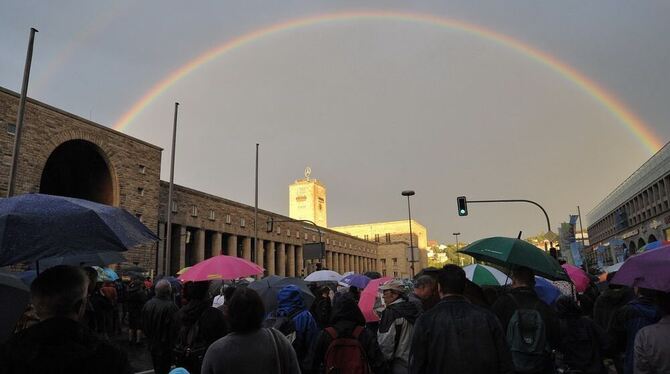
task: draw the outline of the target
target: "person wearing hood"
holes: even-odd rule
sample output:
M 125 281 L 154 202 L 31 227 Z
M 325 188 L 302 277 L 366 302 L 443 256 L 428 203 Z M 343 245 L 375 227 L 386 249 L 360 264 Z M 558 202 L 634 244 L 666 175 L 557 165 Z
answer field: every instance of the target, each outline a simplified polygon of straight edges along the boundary
M 604 330 L 589 318 L 584 316 L 581 307 L 569 296 L 561 296 L 556 300 L 555 305 L 559 319 L 560 331 L 560 342 L 557 348 L 557 366 L 565 372 L 577 372 L 585 374 L 603 374 L 608 371 L 603 363 L 603 354 L 610 348 L 610 341 Z
M 634 344 L 637 333 L 644 327 L 654 324 L 661 319 L 662 313 L 654 301 L 655 291 L 640 288 L 636 288 L 636 298 L 617 310 L 612 318 L 611 325 L 611 332 L 615 340 L 616 346 L 619 352 L 624 352 L 624 374 L 632 374 L 634 369 Z
M 175 315 L 178 310 L 172 299 L 171 292 L 171 286 L 168 280 L 162 279 L 157 282 L 155 286 L 155 296 L 145 304 L 142 310 L 142 329 L 147 338 L 148 348 L 151 355 L 155 374 L 168 374 L 172 361 L 172 346 L 174 341 L 173 330 L 170 328 Z
M 340 298 L 334 303 L 331 317 L 329 323 L 327 323 L 327 328 L 332 328 L 338 338 L 353 338 L 355 329 L 359 327 L 360 333 L 357 338 L 362 348 L 369 367 L 373 373 L 380 374 L 385 373 L 386 368 L 384 356 L 382 354 L 374 334 L 365 328 L 365 319 L 357 304 L 351 298 Z M 308 363 L 312 373 L 326 373 L 327 371 L 324 366 L 327 352 L 334 338 L 325 328 L 317 337 L 309 357 Z
M 510 352 L 505 342 L 503 330 L 496 316 L 490 311 L 471 302 L 463 295 L 467 279 L 463 269 L 455 265 L 446 265 L 438 277 L 439 292 L 442 300 L 428 311 L 423 313 L 416 322 L 413 335 L 410 356 L 410 373 L 415 374 L 449 372 L 467 374 L 489 373 L 494 374 L 509 374 L 514 371 Z
M 86 307 L 88 278 L 82 270 L 74 266 L 60 265 L 46 270 L 39 275 L 31 285 L 31 298 L 41 322 L 18 333 L 9 340 L 0 354 L 0 372 L 9 374 L 28 373 L 54 373 L 81 374 L 94 372 L 99 374 L 132 373 L 127 357 L 124 352 L 114 345 L 100 339 L 89 329 L 80 322 Z
M 409 354 L 414 324 L 420 313 L 420 311 L 416 304 L 408 301 L 408 291 L 404 283 L 400 280 L 395 279 L 387 282 L 380 286 L 379 290 L 383 292 L 382 297 L 386 307 L 382 313 L 378 329 L 377 339 L 381 350 L 393 374 L 400 373 L 408 373 Z
M 209 282 L 190 282 L 185 285 L 185 296 L 188 302 L 175 315 L 173 326 L 176 340 L 174 349 L 177 353 L 175 359 L 176 365 L 186 368 L 192 374 L 199 374 L 205 351 L 212 343 L 227 334 L 226 325 L 222 311 L 211 306 L 211 301 L 208 297 Z M 187 348 L 197 353 L 187 357 L 179 352 Z M 196 335 L 189 340 L 188 335 Z
M 292 344 L 301 367 L 302 368 L 306 367 L 306 358 L 313 343 L 319 331 L 316 321 L 310 312 L 306 307 L 299 288 L 294 285 L 289 285 L 282 288 L 277 296 L 278 306 L 276 311 L 273 317 L 288 317 L 293 321 L 295 328 L 296 336 Z

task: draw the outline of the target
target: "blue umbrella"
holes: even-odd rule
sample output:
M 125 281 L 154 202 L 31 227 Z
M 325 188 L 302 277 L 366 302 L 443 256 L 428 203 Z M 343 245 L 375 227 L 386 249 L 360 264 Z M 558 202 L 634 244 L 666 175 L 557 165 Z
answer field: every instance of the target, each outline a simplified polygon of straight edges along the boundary
M 81 199 L 40 194 L 27 194 L 0 200 L 0 267 L 23 262 L 32 262 L 46 257 L 67 256 L 104 251 L 124 251 L 137 245 L 158 240 L 156 236 L 133 215 L 122 209 Z
M 364 289 L 370 281 L 371 279 L 368 277 L 364 275 L 358 274 L 350 274 L 341 279 L 340 282 L 345 284 L 349 286 L 353 286 L 358 288 L 360 289 Z
M 542 277 L 535 276 L 535 290 L 538 296 L 544 303 L 548 305 L 552 305 L 562 294 L 560 290 L 550 281 Z

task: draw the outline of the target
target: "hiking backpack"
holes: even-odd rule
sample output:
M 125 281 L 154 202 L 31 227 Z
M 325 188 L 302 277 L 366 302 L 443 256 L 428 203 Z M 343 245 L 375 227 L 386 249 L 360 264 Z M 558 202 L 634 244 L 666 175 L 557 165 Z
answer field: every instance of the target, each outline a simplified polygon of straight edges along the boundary
M 536 308 L 539 302 L 535 303 L 534 308 L 521 308 L 514 296 L 510 295 L 517 307 L 512 316 L 507 326 L 506 340 L 511 352 L 514 365 L 516 372 L 521 373 L 534 373 L 542 371 L 547 360 L 549 351 L 546 336 L 546 330 L 544 321 L 540 313 Z
M 179 331 L 173 350 L 175 361 L 178 366 L 187 366 L 192 367 L 201 365 L 208 347 L 206 342 L 201 338 L 199 328 L 199 319 L 194 324 L 188 327 L 182 326 Z
M 338 337 L 337 331 L 330 326 L 324 330 L 331 336 L 332 340 L 327 349 L 324 362 L 325 368 L 325 373 L 330 374 L 368 374 L 370 371 L 364 350 L 359 340 L 359 337 L 365 328 L 358 326 L 353 330 L 352 337 Z
M 272 315 L 267 318 L 263 323 L 263 327 L 268 328 L 273 328 L 281 332 L 289 341 L 292 345 L 296 340 L 297 334 L 296 326 L 293 318 L 297 313 L 287 316 L 280 316 Z

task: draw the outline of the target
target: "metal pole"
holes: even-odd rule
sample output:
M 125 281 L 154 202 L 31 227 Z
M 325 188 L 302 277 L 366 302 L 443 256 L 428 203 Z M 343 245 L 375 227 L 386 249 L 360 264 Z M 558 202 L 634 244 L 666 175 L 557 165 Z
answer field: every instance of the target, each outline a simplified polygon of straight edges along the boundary
M 410 196 L 407 196 L 408 204 L 408 216 L 410 240 L 410 253 L 411 263 L 410 267 L 411 271 L 411 277 L 414 278 L 415 274 L 415 269 L 414 265 L 415 263 L 413 245 L 413 238 L 411 222 L 411 215 L 410 200 Z
M 25 106 L 31 66 L 35 33 L 39 31 L 35 28 L 31 28 L 27 53 L 24 69 L 23 80 L 17 115 L 15 134 L 12 157 L 12 161 L 9 173 L 9 182 L 7 194 L 7 197 L 11 197 L 15 194 L 15 189 L 18 161 L 18 157 L 20 149 L 20 143 L 25 111 Z
M 172 219 L 173 189 L 174 183 L 174 168 L 176 148 L 177 121 L 178 115 L 178 109 L 179 103 L 175 102 L 172 144 L 171 155 L 170 178 L 167 207 L 167 219 L 166 238 L 164 259 L 165 265 L 165 274 L 169 274 L 171 265 L 171 255 L 172 233 L 172 227 L 171 229 Z
M 258 226 L 257 228 L 258 220 L 258 176 L 259 154 L 259 145 L 260 144 L 256 143 L 256 148 L 255 171 L 255 197 L 254 220 L 254 261 L 258 263 Z
M 459 247 L 458 234 L 456 233 L 454 233 L 456 240 L 456 253 L 458 253 Z M 461 258 L 461 266 L 463 265 L 463 261 L 461 256 L 463 255 L 459 254 L 459 258 Z
M 585 244 L 584 232 L 583 231 L 581 214 L 580 207 L 581 206 L 577 206 L 578 212 L 579 223 L 581 236 L 582 248 L 582 253 L 583 255 L 583 251 L 586 247 Z M 582 259 L 587 263 L 587 270 L 588 268 L 588 262 L 586 258 Z
M 541 209 L 545 216 L 547 224 L 548 230 L 549 233 L 551 230 L 550 220 L 546 211 L 541 205 L 536 202 L 530 200 L 520 199 L 496 199 L 494 200 L 468 200 L 467 203 L 483 203 L 506 202 L 524 202 L 529 203 L 535 205 Z

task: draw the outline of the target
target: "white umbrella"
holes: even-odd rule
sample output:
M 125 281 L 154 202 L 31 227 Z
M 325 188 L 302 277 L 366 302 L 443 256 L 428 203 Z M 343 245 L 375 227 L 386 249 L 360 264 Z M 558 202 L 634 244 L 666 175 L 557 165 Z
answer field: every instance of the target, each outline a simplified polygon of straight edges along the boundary
M 342 279 L 342 275 L 334 271 L 328 270 L 321 270 L 312 273 L 307 276 L 304 280 L 308 282 L 337 282 Z
M 463 268 L 466 274 L 467 279 L 481 286 L 486 285 L 505 285 L 511 283 L 511 279 L 505 274 L 499 270 L 490 266 L 476 264 L 470 265 Z
M 604 269 L 608 274 L 616 272 L 621 268 L 624 263 L 625 262 L 621 262 L 610 266 L 608 266 Z

